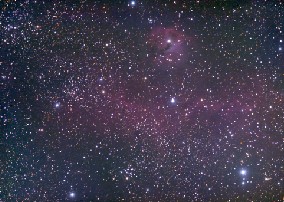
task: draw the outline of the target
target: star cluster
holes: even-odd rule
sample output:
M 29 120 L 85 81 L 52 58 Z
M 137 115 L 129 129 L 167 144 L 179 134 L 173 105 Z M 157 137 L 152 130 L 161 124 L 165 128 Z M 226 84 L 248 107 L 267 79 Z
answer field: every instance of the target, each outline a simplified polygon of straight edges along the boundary
M 284 157 L 284 60 L 283 55 L 284 41 L 284 4 L 280 1 L 195 1 L 161 0 L 145 1 L 140 0 L 102 1 L 69 1 L 5 0 L 0 3 L 0 75 L 1 161 L 0 200 L 7 201 L 277 201 L 283 200 Z

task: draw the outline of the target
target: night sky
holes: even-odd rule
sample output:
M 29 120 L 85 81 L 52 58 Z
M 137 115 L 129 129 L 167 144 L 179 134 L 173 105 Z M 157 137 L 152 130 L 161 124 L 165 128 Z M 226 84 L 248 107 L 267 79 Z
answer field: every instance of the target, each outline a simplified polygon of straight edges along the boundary
M 1 0 L 0 5 L 0 179 L 0 201 L 156 201 L 282 201 L 284 196 L 284 26 L 284 2 L 280 0 L 237 0 L 197 0 L 193 1 L 167 0 L 60 1 L 52 0 Z

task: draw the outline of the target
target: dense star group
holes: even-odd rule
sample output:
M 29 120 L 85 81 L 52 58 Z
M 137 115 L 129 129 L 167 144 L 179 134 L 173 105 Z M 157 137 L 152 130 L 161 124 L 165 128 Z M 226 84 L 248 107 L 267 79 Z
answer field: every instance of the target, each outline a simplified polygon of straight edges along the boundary
M 0 200 L 7 201 L 277 201 L 283 200 L 284 144 L 284 54 L 284 4 L 280 1 L 186 1 L 160 0 L 144 1 L 140 0 L 94 1 L 5 0 L 0 3 L 0 75 L 1 161 Z

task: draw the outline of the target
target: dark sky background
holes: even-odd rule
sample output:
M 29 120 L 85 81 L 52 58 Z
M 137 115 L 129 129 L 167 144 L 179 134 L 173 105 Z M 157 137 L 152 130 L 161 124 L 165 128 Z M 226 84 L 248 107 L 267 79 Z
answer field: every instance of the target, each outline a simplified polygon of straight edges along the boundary
M 136 0 L 104 1 L 2 0 L 0 4 L 0 101 L 0 201 L 213 201 L 283 201 L 284 159 L 284 81 L 284 4 L 280 1 L 233 1 L 198 0 L 194 1 L 153 0 L 149 1 Z

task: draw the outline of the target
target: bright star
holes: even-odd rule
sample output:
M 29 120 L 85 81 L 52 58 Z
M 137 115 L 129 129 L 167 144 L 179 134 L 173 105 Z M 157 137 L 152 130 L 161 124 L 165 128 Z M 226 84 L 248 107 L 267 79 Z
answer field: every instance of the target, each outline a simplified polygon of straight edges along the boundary
M 57 108 L 60 107 L 60 103 L 58 102 L 56 103 L 55 104 L 56 109 Z
M 171 103 L 175 103 L 175 98 L 171 98 Z
M 171 43 L 171 40 L 169 39 L 168 38 L 167 43 Z
M 134 6 L 136 4 L 135 1 L 131 1 L 131 5 Z
M 75 197 L 75 193 L 73 192 L 72 192 L 68 195 L 72 198 L 74 198 Z
M 243 169 L 240 171 L 241 175 L 246 175 L 247 171 Z

